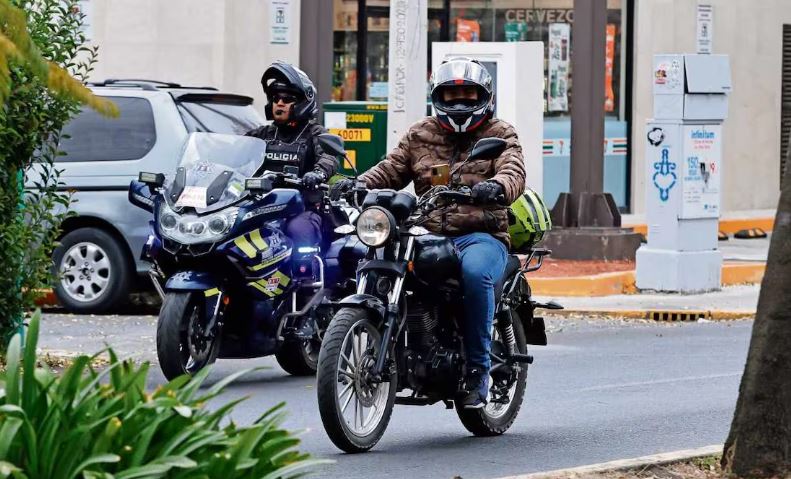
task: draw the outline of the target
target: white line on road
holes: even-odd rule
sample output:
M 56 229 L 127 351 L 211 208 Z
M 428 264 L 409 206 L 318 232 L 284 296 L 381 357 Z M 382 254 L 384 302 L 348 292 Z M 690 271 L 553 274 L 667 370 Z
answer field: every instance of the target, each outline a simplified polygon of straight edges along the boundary
M 742 376 L 742 372 L 737 372 L 733 373 L 729 373 L 697 376 L 691 376 L 659 380 L 638 382 L 622 383 L 608 384 L 575 390 L 579 392 L 585 392 L 634 387 L 662 384 L 669 384 L 679 382 L 694 381 L 725 378 Z

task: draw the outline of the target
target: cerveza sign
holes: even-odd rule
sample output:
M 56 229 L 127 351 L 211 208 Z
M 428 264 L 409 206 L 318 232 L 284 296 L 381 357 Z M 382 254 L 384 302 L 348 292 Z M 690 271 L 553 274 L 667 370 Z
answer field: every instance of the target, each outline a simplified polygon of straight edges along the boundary
M 569 23 L 573 23 L 574 13 L 573 9 L 508 9 L 501 10 L 502 14 L 507 22 L 523 22 L 531 24 Z

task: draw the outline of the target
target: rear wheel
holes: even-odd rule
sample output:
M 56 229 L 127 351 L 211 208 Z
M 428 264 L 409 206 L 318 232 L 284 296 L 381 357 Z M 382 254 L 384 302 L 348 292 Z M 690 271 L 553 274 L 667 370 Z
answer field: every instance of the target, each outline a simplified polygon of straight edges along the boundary
M 391 369 L 389 382 L 372 382 L 369 372 L 381 351 L 381 334 L 374 323 L 369 320 L 365 310 L 353 308 L 342 308 L 334 317 L 325 333 L 318 360 L 317 387 L 319 409 L 324 427 L 329 437 L 338 448 L 349 453 L 365 452 L 373 447 L 382 437 L 391 417 L 396 393 L 396 372 Z
M 205 326 L 208 319 L 205 314 L 203 295 L 189 292 L 167 292 L 158 319 L 156 340 L 157 354 L 161 369 L 165 377 L 170 380 L 185 374 L 193 375 L 216 360 L 219 349 L 219 337 L 210 338 L 205 330 Z
M 516 419 L 522 404 L 526 387 L 528 364 L 519 364 L 520 369 L 516 376 L 515 381 L 508 381 L 508 374 L 503 374 L 504 369 L 510 367 L 493 359 L 490 375 L 490 389 L 486 406 L 479 409 L 466 409 L 457 404 L 456 409 L 459 418 L 466 429 L 476 436 L 493 436 L 502 434 L 508 430 Z M 516 312 L 512 311 L 513 329 L 518 353 L 527 354 L 526 340 L 522 323 Z M 499 357 L 505 352 L 505 344 L 499 327 L 495 327 L 492 339 L 492 354 Z

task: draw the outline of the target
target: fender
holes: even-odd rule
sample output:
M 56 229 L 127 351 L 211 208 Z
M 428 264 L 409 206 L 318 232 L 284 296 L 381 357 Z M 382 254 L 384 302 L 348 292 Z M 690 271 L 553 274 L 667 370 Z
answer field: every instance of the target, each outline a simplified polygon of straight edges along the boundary
M 179 271 L 170 277 L 167 281 L 165 287 L 166 291 L 174 290 L 175 291 L 204 291 L 219 287 L 220 282 L 210 273 L 202 271 Z
M 336 304 L 341 307 L 347 307 L 364 309 L 375 314 L 377 319 L 382 322 L 385 318 L 387 309 L 386 306 L 382 300 L 375 296 L 367 294 L 354 294 L 344 298 L 337 303 Z

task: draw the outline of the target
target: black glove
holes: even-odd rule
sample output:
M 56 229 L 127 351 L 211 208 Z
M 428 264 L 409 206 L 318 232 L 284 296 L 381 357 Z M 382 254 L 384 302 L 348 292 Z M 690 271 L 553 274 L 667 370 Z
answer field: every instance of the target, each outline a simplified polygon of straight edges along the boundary
M 479 204 L 492 204 L 502 200 L 503 191 L 503 187 L 495 181 L 488 180 L 475 184 L 472 188 L 471 192 L 474 203 Z
M 315 170 L 305 174 L 302 179 L 303 185 L 307 190 L 314 190 L 318 188 L 318 186 L 326 180 L 326 176 L 322 171 Z
M 355 179 L 345 178 L 340 180 L 333 184 L 330 191 L 330 198 L 335 201 L 339 200 L 341 196 L 350 191 L 354 188 L 355 184 Z

